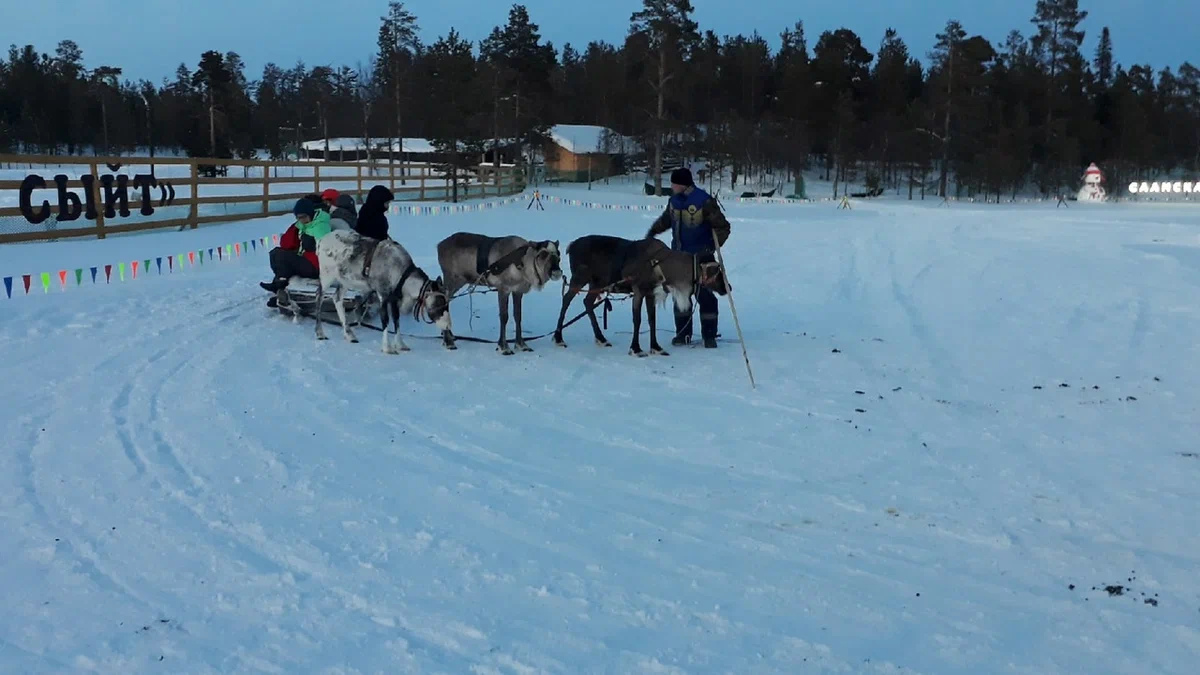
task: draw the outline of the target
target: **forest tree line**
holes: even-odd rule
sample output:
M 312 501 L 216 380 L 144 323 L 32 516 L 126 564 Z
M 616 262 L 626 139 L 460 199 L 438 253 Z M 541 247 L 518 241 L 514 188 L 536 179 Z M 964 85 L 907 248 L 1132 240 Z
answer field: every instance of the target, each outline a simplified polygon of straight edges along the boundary
M 866 38 L 846 28 L 822 32 L 813 43 L 800 20 L 781 31 L 777 50 L 761 34 L 724 36 L 696 24 L 690 0 L 644 0 L 621 44 L 598 41 L 557 46 L 543 38 L 524 5 L 512 5 L 505 23 L 476 45 L 452 29 L 432 43 L 421 42 L 419 20 L 400 2 L 389 2 L 379 27 L 376 53 L 353 65 L 268 65 L 252 80 L 237 52 L 206 51 L 193 67 L 183 63 L 160 83 L 123 79 L 120 64 L 87 64 L 77 44 L 64 39 L 51 54 L 13 45 L 0 68 L 0 152 L 117 154 L 142 147 L 181 149 L 191 156 L 253 158 L 259 148 L 279 159 L 297 139 L 355 137 L 374 142 L 406 137 L 428 138 L 455 163 L 471 164 L 499 138 L 519 157 L 544 144 L 550 125 L 598 124 L 641 140 L 646 156 L 635 158 L 653 177 L 687 159 L 704 158 L 712 168 L 752 181 L 759 176 L 789 177 L 814 166 L 835 183 L 855 182 L 897 191 L 930 188 L 941 194 L 998 198 L 1030 187 L 1048 195 L 1076 187 L 1088 161 L 1101 164 L 1111 185 L 1182 170 L 1200 171 L 1200 69 L 1186 62 L 1176 68 L 1118 64 L 1113 57 L 1113 34 L 1104 26 L 1093 54 L 1082 52 L 1087 14 L 1077 0 L 1037 0 L 1027 31 L 1011 30 L 1002 44 L 992 43 L 955 19 L 945 22 L 924 65 L 894 30 Z

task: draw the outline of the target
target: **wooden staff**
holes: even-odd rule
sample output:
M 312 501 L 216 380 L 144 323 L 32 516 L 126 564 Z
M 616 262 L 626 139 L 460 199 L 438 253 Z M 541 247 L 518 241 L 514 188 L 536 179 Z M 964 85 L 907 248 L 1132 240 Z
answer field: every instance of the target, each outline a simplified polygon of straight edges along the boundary
M 723 280 L 726 288 L 736 328 L 742 348 L 744 360 L 753 390 L 756 386 L 750 364 L 744 339 L 738 318 L 735 305 L 731 286 L 729 282 L 727 269 L 723 262 L 723 258 L 720 245 L 716 240 L 715 234 L 713 238 L 716 248 L 717 261 L 721 267 Z

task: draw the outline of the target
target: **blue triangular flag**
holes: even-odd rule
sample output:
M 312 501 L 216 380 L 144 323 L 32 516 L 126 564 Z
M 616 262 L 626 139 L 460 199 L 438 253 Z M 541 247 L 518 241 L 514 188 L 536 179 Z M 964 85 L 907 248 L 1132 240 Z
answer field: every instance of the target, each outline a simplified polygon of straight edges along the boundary
M 253 251 L 256 251 L 257 247 L 257 240 L 253 239 L 250 240 L 250 241 L 252 248 Z
M 10 275 L 9 277 L 4 277 L 4 283 L 6 290 L 7 297 L 11 299 L 11 295 L 13 279 Z
M 161 270 L 162 258 L 157 256 L 156 260 L 158 272 L 161 276 Z
M 209 257 L 210 261 L 213 256 L 213 250 L 211 247 L 210 249 L 208 249 Z
M 96 280 L 98 269 L 97 267 L 90 267 L 91 277 L 94 284 L 96 283 Z

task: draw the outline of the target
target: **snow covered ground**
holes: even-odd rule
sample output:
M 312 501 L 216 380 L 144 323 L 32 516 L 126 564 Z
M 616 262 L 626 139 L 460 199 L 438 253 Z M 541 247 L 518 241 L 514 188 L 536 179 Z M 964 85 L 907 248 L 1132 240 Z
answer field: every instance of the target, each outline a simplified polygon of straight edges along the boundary
M 1200 658 L 1200 444 L 1200 210 L 1183 206 L 992 206 L 880 200 L 837 211 L 834 204 L 772 205 L 725 203 L 734 228 L 725 256 L 758 387 L 750 389 L 727 301 L 721 300 L 721 349 L 673 348 L 669 357 L 630 358 L 628 302 L 608 317 L 612 350 L 595 347 L 585 321 L 568 328 L 566 350 L 539 339 L 533 353 L 502 357 L 489 345 L 463 343 L 450 353 L 433 340 L 410 338 L 411 353 L 385 356 L 369 330 L 360 344 L 314 340 L 312 323 L 291 324 L 263 306 L 266 257 L 262 250 L 216 263 L 74 286 L 0 297 L 0 378 L 6 385 L 0 440 L 0 669 L 4 673 L 1081 673 L 1193 673 Z M 427 271 L 436 271 L 435 243 L 456 230 L 568 240 L 589 232 L 641 237 L 654 212 L 589 209 L 546 199 L 544 212 L 515 205 L 475 213 L 392 217 L 392 231 Z M 0 277 L 163 256 L 281 232 L 287 218 L 107 240 L 0 246 Z M 453 304 L 456 332 L 492 338 L 499 327 L 493 298 L 477 298 L 472 329 L 466 298 Z M 551 331 L 560 301 L 555 288 L 526 299 L 526 330 Z M 654 204 L 639 195 L 562 187 L 548 195 L 600 203 Z M 408 320 L 407 334 L 433 334 Z

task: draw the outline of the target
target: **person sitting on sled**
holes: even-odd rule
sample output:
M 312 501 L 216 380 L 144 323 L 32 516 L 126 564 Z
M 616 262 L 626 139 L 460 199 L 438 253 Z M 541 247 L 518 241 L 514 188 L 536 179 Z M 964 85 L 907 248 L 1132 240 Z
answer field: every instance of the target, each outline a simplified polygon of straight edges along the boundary
M 355 230 L 357 219 L 357 208 L 355 204 L 354 199 L 350 194 L 341 194 L 336 198 L 333 208 L 330 213 L 331 223 L 332 230 Z
M 286 304 L 285 290 L 291 277 L 319 278 L 319 264 L 316 252 L 316 242 L 331 231 L 329 213 L 319 208 L 308 198 L 301 198 L 296 203 L 293 210 L 296 220 L 282 235 L 279 246 L 269 252 L 269 262 L 275 278 L 270 282 L 260 282 L 260 286 L 265 290 L 279 294 L 279 300 Z
M 394 195 L 386 186 L 376 185 L 369 190 L 365 201 L 357 216 L 357 221 L 353 227 L 361 236 L 381 240 L 389 238 L 389 225 L 386 215 L 390 202 L 395 199 Z
M 335 207 L 335 202 L 339 197 L 339 193 L 336 189 L 328 188 L 321 192 L 319 196 L 320 200 L 319 208 L 327 212 L 331 212 Z

